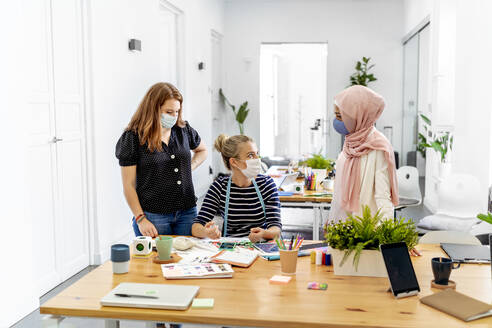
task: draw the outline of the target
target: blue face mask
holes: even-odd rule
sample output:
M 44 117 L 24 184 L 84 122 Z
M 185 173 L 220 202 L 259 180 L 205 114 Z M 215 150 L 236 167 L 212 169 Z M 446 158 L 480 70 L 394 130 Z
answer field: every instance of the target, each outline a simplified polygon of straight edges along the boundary
M 339 120 L 336 117 L 333 121 L 333 126 L 334 128 L 339 134 L 344 135 L 348 135 L 349 133 L 349 132 L 346 127 L 343 121 Z
M 168 114 L 162 114 L 161 117 L 161 126 L 164 128 L 170 129 L 171 128 L 176 124 L 177 120 L 177 116 L 173 116 Z

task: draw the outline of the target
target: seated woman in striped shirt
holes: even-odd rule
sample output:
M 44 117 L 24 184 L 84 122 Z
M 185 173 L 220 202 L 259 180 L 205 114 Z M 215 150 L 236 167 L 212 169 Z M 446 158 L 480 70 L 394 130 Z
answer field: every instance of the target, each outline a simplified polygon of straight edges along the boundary
M 206 195 L 199 213 L 192 226 L 192 235 L 201 238 L 217 239 L 223 235 L 229 237 L 248 237 L 253 242 L 272 239 L 280 235 L 281 231 L 280 204 L 276 187 L 272 178 L 260 174 L 261 163 L 258 154 L 257 146 L 250 137 L 239 135 L 228 137 L 222 134 L 215 141 L 215 149 L 221 153 L 226 168 L 232 172 L 231 177 L 219 177 L 211 185 Z M 212 220 L 215 215 L 221 215 L 224 219 L 223 234 Z

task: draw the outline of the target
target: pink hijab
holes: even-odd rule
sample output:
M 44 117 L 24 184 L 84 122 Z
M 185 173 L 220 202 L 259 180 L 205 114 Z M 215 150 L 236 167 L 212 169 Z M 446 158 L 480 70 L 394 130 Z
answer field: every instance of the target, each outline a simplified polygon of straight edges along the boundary
M 396 169 L 394 153 L 391 145 L 384 135 L 374 129 L 374 124 L 384 110 L 385 105 L 384 98 L 367 87 L 357 85 L 347 88 L 335 96 L 335 102 L 340 111 L 342 119 L 349 133 L 346 137 L 343 148 L 343 152 L 346 158 L 344 162 L 341 174 L 341 207 L 347 211 L 355 212 L 361 209 L 359 203 L 361 182 L 360 171 L 360 157 L 367 154 L 373 150 L 384 150 L 385 158 L 388 164 L 388 171 L 391 190 L 391 198 L 394 205 L 398 205 L 398 187 L 396 177 Z

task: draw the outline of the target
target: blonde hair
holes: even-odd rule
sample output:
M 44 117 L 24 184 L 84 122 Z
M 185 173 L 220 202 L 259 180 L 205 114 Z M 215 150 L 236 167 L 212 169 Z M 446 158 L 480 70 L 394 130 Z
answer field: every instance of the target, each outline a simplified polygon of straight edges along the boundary
M 216 139 L 214 143 L 214 147 L 222 156 L 223 162 L 227 169 L 232 170 L 229 162 L 230 158 L 237 158 L 239 154 L 241 144 L 247 142 L 254 142 L 252 138 L 244 135 L 237 135 L 229 137 L 224 134 L 220 134 Z
M 150 87 L 137 109 L 126 129 L 137 133 L 142 146 L 147 143 L 149 151 L 162 151 L 160 109 L 166 100 L 173 99 L 179 101 L 180 107 L 178 114 L 177 125 L 183 128 L 186 124 L 182 117 L 182 107 L 183 97 L 176 87 L 169 83 L 159 82 Z

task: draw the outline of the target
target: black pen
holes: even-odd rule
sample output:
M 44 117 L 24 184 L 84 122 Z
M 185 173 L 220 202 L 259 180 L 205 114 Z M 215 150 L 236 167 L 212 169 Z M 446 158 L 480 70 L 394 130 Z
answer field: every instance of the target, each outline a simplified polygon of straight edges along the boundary
M 143 298 L 154 299 L 158 299 L 158 297 L 157 296 L 143 295 L 130 294 L 118 293 L 113 294 L 116 296 L 122 297 Z
M 292 250 L 293 247 L 294 237 L 292 234 L 290 245 L 289 250 Z

